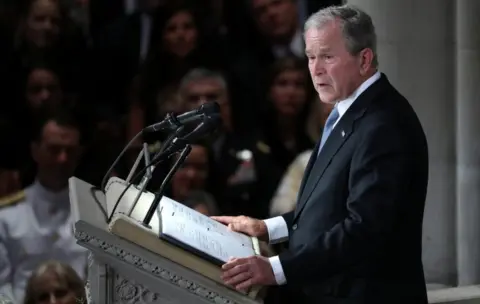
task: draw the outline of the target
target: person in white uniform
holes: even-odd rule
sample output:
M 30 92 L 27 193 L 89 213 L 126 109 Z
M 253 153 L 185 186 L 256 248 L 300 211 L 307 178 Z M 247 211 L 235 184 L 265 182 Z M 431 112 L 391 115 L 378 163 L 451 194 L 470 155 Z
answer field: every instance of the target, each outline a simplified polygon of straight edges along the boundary
M 27 282 L 32 272 L 43 262 L 47 260 L 57 260 L 72 266 L 82 279 L 86 278 L 87 263 L 87 250 L 77 245 L 73 233 L 73 223 L 71 218 L 68 188 L 68 178 L 72 176 L 77 164 L 81 149 L 80 142 L 80 132 L 78 126 L 68 113 L 61 111 L 45 119 L 40 125 L 38 132 L 32 143 L 32 155 L 37 165 L 36 181 L 24 190 L 0 201 L 0 293 L 12 298 L 18 303 L 22 303 Z

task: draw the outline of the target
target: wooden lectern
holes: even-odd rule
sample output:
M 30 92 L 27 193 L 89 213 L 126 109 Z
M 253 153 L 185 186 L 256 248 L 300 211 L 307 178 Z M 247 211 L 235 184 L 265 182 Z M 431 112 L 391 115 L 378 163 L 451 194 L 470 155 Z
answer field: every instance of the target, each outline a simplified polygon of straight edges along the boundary
M 111 223 L 107 223 L 109 212 L 105 194 L 91 185 L 73 176 L 69 181 L 71 208 L 75 221 L 75 236 L 79 245 L 89 249 L 89 264 L 87 288 L 88 300 L 90 304 L 130 303 L 140 304 L 160 303 L 164 304 L 185 303 L 248 304 L 263 303 L 260 292 L 254 296 L 240 293 L 222 284 L 219 277 L 193 270 L 185 265 L 192 265 L 193 261 L 183 263 L 167 258 L 159 245 L 161 241 L 153 230 L 143 226 L 139 221 L 121 212 L 115 213 Z M 119 223 L 114 230 L 114 224 Z

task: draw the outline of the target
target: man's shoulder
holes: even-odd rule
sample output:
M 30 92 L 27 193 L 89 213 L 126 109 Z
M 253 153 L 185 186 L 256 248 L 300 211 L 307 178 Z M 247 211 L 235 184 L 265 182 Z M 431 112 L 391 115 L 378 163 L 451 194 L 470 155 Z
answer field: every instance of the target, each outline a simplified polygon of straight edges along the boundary
M 25 202 L 27 197 L 27 192 L 24 188 L 24 190 L 22 190 L 0 198 L 0 211 L 1 211 L 17 206 L 23 202 Z

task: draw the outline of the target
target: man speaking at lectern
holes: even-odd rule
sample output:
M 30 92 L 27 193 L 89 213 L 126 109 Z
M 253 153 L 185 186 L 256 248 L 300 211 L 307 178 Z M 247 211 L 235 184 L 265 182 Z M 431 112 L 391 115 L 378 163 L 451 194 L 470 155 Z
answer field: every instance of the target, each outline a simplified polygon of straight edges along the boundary
M 294 290 L 299 303 L 357 304 L 428 303 L 422 263 L 422 225 L 428 178 L 428 152 L 426 138 L 416 114 L 408 102 L 389 82 L 386 76 L 377 70 L 376 36 L 372 20 L 366 13 L 355 7 L 345 5 L 326 8 L 314 14 L 306 21 L 304 34 L 309 68 L 313 83 L 322 101 L 335 105 L 325 125 L 321 141 L 315 148 L 305 172 L 295 210 L 282 216 L 265 220 L 259 220 L 246 217 L 214 217 L 235 230 L 275 243 L 289 239 L 289 249 L 271 258 L 260 257 L 234 258 L 223 266 L 223 281 L 238 289 L 245 289 L 253 285 L 283 285 L 290 290 Z

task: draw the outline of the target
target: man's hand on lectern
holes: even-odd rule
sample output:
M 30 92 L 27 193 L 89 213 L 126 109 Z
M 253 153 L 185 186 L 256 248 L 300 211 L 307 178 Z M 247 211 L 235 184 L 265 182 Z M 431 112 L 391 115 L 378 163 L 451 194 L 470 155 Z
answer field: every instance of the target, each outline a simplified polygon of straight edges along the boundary
M 267 242 L 268 242 L 268 230 L 266 225 L 264 221 L 252 218 L 245 216 L 214 216 L 210 218 L 226 225 L 233 231 L 240 232 Z
M 236 258 L 230 259 L 227 263 L 222 266 L 222 280 L 228 285 L 240 291 L 246 291 L 251 287 L 255 285 L 263 285 L 261 286 L 275 285 L 276 283 L 275 277 L 270 263 L 268 258 L 260 256 L 252 256 L 245 258 Z

